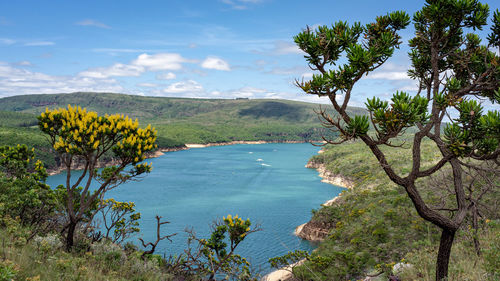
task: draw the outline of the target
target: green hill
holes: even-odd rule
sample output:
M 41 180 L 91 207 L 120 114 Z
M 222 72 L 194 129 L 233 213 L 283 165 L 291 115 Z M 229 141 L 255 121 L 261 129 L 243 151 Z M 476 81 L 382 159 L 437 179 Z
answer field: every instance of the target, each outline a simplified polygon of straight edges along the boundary
M 50 166 L 54 164 L 49 151 L 46 141 L 36 127 L 37 123 L 36 117 L 47 108 L 51 109 L 65 107 L 69 104 L 77 105 L 102 114 L 124 114 L 134 118 L 138 118 L 142 125 L 150 123 L 158 129 L 158 143 L 161 149 L 182 146 L 186 143 L 206 143 L 225 142 L 241 140 L 290 141 L 299 141 L 320 140 L 322 134 L 332 134 L 323 129 L 314 110 L 320 107 L 316 104 L 285 100 L 276 100 L 262 99 L 258 100 L 238 99 L 200 99 L 153 97 L 148 97 L 110 93 L 87 93 L 79 92 L 68 94 L 52 94 L 15 96 L 0 99 L 0 145 L 23 143 L 33 146 L 42 151 L 41 158 L 47 162 Z M 359 108 L 349 108 L 350 114 L 365 114 L 366 110 Z
M 317 104 L 284 100 L 275 100 L 263 99 L 251 100 L 237 99 L 233 100 L 225 99 L 199 99 L 156 97 L 149 97 L 109 93 L 90 93 L 79 92 L 68 94 L 27 95 L 8 97 L 0 99 L 0 111 L 10 111 L 39 114 L 47 107 L 50 109 L 60 107 L 65 107 L 69 104 L 75 104 L 103 114 L 121 113 L 126 114 L 133 118 L 139 118 L 142 122 L 167 123 L 181 121 L 203 121 L 209 124 L 230 122 L 235 123 L 249 121 L 255 119 L 259 120 L 266 119 L 288 123 L 296 123 L 296 122 L 317 124 L 316 114 L 312 111 L 317 108 Z M 351 108 L 351 113 L 361 114 L 366 111 L 360 108 Z M 227 117 L 237 117 L 228 121 Z

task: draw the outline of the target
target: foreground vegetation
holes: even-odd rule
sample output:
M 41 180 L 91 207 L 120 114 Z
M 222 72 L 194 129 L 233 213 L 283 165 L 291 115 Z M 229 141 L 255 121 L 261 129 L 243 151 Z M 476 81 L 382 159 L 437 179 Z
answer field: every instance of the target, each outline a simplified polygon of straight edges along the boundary
M 494 11 L 490 18 L 489 6 L 476 0 L 427 0 L 422 8 L 411 16 L 404 11 L 391 12 L 375 18 L 373 22 L 363 25 L 358 22 L 350 23 L 339 21 L 330 26 L 323 25 L 313 29 L 308 27 L 294 37 L 296 45 L 306 53 L 305 58 L 309 67 L 316 72 L 309 81 L 297 81 L 296 85 L 307 94 L 328 97 L 338 118 L 325 111 L 318 112 L 325 125 L 340 134 L 339 138 L 329 138 L 327 142 L 336 144 L 359 139 L 368 147 L 391 182 L 403 188 L 419 216 L 441 230 L 436 258 L 435 281 L 448 281 L 449 265 L 453 244 L 461 229 L 471 220 L 473 226 L 477 231 L 481 214 L 481 200 L 497 189 L 500 172 L 500 112 L 496 109 L 487 111 L 482 101 L 489 101 L 491 105 L 500 104 L 500 10 Z M 403 43 L 401 30 L 406 28 L 413 21 L 415 36 L 408 41 L 410 49 L 408 54 L 411 64 L 408 70 L 409 77 L 415 80 L 418 90 L 417 94 L 410 94 L 404 91 L 396 91 L 388 101 L 377 96 L 368 98 L 365 104 L 370 115 L 349 116 L 345 109 L 358 93 L 355 88 L 361 78 L 382 66 Z M 389 153 L 382 148 L 396 149 L 398 137 L 411 127 L 415 128 L 416 132 L 410 141 L 411 150 L 402 152 L 402 159 L 408 154 L 408 172 L 400 171 L 401 165 L 388 163 Z M 422 166 L 423 156 L 422 146 L 425 140 L 433 142 L 439 153 L 430 167 Z M 429 178 L 442 174 L 442 183 L 440 189 L 426 183 Z M 483 38 L 474 31 L 489 28 L 487 37 Z M 387 236 L 382 228 L 374 227 L 373 233 Z M 425 198 L 436 192 L 440 195 L 438 199 Z M 331 266 L 336 264 L 326 259 L 319 262 Z M 475 243 L 478 256 L 480 252 L 476 237 Z M 449 123 L 441 127 L 446 116 Z M 371 126 L 375 134 L 368 134 Z M 350 255 L 358 255 L 354 250 Z
M 329 229 L 329 235 L 312 254 L 297 252 L 272 260 L 276 269 L 306 257 L 306 261 L 302 266 L 297 266 L 292 270 L 297 280 L 355 280 L 370 276 L 378 276 L 378 280 L 387 280 L 390 275 L 397 275 L 403 280 L 434 280 L 435 276 L 434 264 L 437 245 L 439 244 L 439 229 L 419 216 L 403 189 L 390 181 L 385 174 L 381 167 L 377 165 L 377 160 L 361 142 L 351 142 L 336 146 L 325 146 L 324 152 L 313 157 L 310 161 L 322 165 L 333 174 L 345 176 L 355 182 L 355 187 L 344 191 L 332 206 L 324 206 L 317 210 L 313 210 L 312 223 Z M 500 273 L 498 265 L 500 261 L 500 252 L 497 245 L 500 238 L 500 214 L 498 207 L 500 203 L 500 192 L 497 188 L 483 199 L 481 210 L 483 216 L 480 220 L 477 229 L 473 229 L 471 219 L 460 230 L 452 253 L 449 280 L 498 280 Z M 426 201 L 439 204 L 446 193 L 442 187 L 450 179 L 445 179 L 442 173 L 426 181 L 420 182 L 420 186 L 429 191 L 424 194 Z M 411 148 L 407 145 L 397 149 L 386 147 L 384 151 L 387 155 L 390 163 L 402 174 L 408 173 L 411 167 L 410 156 L 405 152 Z M 438 150 L 431 141 L 424 141 L 423 146 L 423 167 L 432 165 Z M 479 241 L 481 255 L 478 257 L 474 244 L 474 237 Z M 500 179 L 496 177 L 496 187 L 500 186 Z
M 161 226 L 168 223 L 157 216 L 156 241 L 140 240 L 144 250 L 140 250 L 133 244 L 124 242 L 132 234 L 140 231 L 137 224 L 141 214 L 135 211 L 133 202 L 119 202 L 113 199 L 103 200 L 104 193 L 140 173 L 146 173 L 152 168 L 146 164 L 139 164 L 140 154 L 136 149 L 142 147 L 145 152 L 154 140 L 154 132 L 148 127 L 142 130 L 125 118 L 119 116 L 100 118 L 93 112 L 68 108 L 49 112 L 40 116 L 40 127 L 58 136 L 55 146 L 67 162 L 84 155 L 94 163 L 103 151 L 96 142 L 81 142 L 86 139 L 85 132 L 91 136 L 98 135 L 95 139 L 102 140 L 104 148 L 112 148 L 122 161 L 119 165 L 104 168 L 99 172 L 92 167 L 89 178 L 101 182 L 103 189 L 89 190 L 78 186 L 79 180 L 72 186 L 59 185 L 56 189 L 44 184 L 47 173 L 41 161 L 36 159 L 34 151 L 25 145 L 10 146 L 0 146 L 0 280 L 201 280 L 214 280 L 222 278 L 230 278 L 234 280 L 256 280 L 247 260 L 234 252 L 249 234 L 260 230 L 258 226 L 252 226 L 251 220 L 229 215 L 213 223 L 210 237 L 197 237 L 194 231 L 189 232 L 188 248 L 179 256 L 156 255 L 154 250 L 161 241 L 170 239 L 174 234 L 165 234 Z M 92 133 L 93 125 L 76 137 L 77 130 L 70 127 L 68 132 L 58 127 L 59 119 L 72 116 L 75 124 L 102 122 L 111 126 L 112 130 L 106 130 L 106 126 L 100 126 L 98 133 Z M 114 125 L 127 131 L 121 136 L 115 134 Z M 129 164 L 135 165 L 126 171 L 121 170 Z M 95 227 L 100 223 L 104 224 L 103 230 Z M 72 169 L 68 166 L 68 176 Z M 107 136 L 98 136 L 103 133 Z
M 189 231 L 188 248 L 178 256 L 155 255 L 155 249 L 159 243 L 175 235 L 162 233 L 161 226 L 169 223 L 157 215 L 156 241 L 145 241 L 139 238 L 144 250 L 140 250 L 131 243 L 124 244 L 131 235 L 140 231 L 138 220 L 142 215 L 136 211 L 134 202 L 120 202 L 113 199 L 104 199 L 106 192 L 151 171 L 152 165 L 144 162 L 147 153 L 156 147 L 157 132 L 150 124 L 143 128 L 139 127 L 138 121 L 119 114 L 99 116 L 96 112 L 68 104 L 68 108 L 47 109 L 37 117 L 37 126 L 46 136 L 46 140 L 66 171 L 65 183 L 53 188 L 45 184 L 48 174 L 42 161 L 36 158 L 35 148 L 29 148 L 24 144 L 0 146 L 0 237 L 2 241 L 0 269 L 0 280 L 114 280 L 118 279 L 149 280 L 215 280 L 221 278 L 240 280 L 256 280 L 246 259 L 235 253 L 236 248 L 249 234 L 261 230 L 248 220 L 229 215 L 213 223 L 211 236 L 205 238 L 197 237 L 193 230 Z M 114 161 L 112 165 L 97 170 L 98 164 L 104 157 L 111 157 Z M 75 161 L 83 166 L 82 175 L 71 177 Z M 98 188 L 91 188 L 92 181 L 98 183 Z M 17 122 L 15 118 L 5 118 L 12 123 Z M 7 112 L 6 117 L 16 116 Z M 102 223 L 104 228 L 97 227 Z
M 295 276 L 301 280 L 351 280 L 381 273 L 378 280 L 386 280 L 389 275 L 397 275 L 404 280 L 434 280 L 434 257 L 439 236 L 436 227 L 419 218 L 403 191 L 387 179 L 371 154 L 359 141 L 336 146 L 326 146 L 325 152 L 312 158 L 313 162 L 323 164 L 333 173 L 345 175 L 357 183 L 356 187 L 345 191 L 335 205 L 314 210 L 312 220 L 332 226 L 329 236 L 312 255 L 304 253 L 299 258 L 309 257 L 305 264 L 294 269 Z M 2 163 L 3 174 L 0 179 L 0 276 L 6 280 L 180 280 L 198 280 L 208 276 L 206 271 L 195 271 L 196 266 L 185 267 L 189 259 L 167 258 L 153 254 L 143 257 L 144 252 L 129 244 L 115 244 L 107 239 L 95 240 L 92 235 L 82 232 L 77 236 L 73 250 L 69 253 L 64 250 L 64 242 L 58 231 L 50 231 L 51 221 L 47 219 L 43 224 L 34 223 L 49 214 L 58 216 L 63 203 L 60 191 L 53 194 L 31 174 L 14 179 L 7 176 L 8 164 Z M 449 280 L 498 280 L 500 276 L 499 268 L 500 216 L 498 209 L 500 195 L 497 190 L 485 199 L 484 203 L 490 207 L 490 211 L 485 209 L 477 232 L 468 226 L 460 230 L 452 255 Z M 220 244 L 221 233 L 228 239 L 229 232 L 222 230 L 205 239 L 193 237 L 193 257 L 197 248 L 207 244 L 227 248 L 230 243 Z M 402 156 L 409 147 L 393 150 L 386 149 L 391 163 L 400 168 L 399 172 L 408 172 L 408 159 Z M 425 141 L 424 146 L 424 165 L 430 165 L 436 152 L 431 142 Z M 237 263 L 225 269 L 232 274 L 232 267 L 239 268 L 240 280 L 251 279 L 251 275 L 241 275 L 244 264 L 242 259 L 236 258 Z M 477 256 L 474 246 L 474 237 L 478 238 L 482 256 Z M 440 198 L 439 193 L 429 193 L 425 199 L 432 200 Z M 442 183 L 441 178 L 437 178 L 427 184 Z M 168 234 L 168 227 L 161 231 Z M 283 265 L 291 259 L 283 259 Z M 208 259 L 202 258 L 201 265 Z

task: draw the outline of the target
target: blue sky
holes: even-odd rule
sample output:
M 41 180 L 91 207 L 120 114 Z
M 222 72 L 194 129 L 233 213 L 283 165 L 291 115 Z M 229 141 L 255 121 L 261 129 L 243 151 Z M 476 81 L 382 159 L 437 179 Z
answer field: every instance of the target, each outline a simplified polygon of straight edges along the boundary
M 293 79 L 312 76 L 302 55 L 293 43 L 293 37 L 305 27 L 332 23 L 339 20 L 370 22 L 378 15 L 397 10 L 404 10 L 412 14 L 422 6 L 425 1 L 322 1 L 271 0 L 135 1 L 130 0 L 112 1 L 67 1 L 18 0 L 14 1 L 0 1 L 0 97 L 25 94 L 62 93 L 80 91 L 116 92 L 140 95 L 219 98 L 279 98 L 317 102 L 327 102 L 316 97 L 303 94 L 293 84 Z M 362 105 L 366 98 L 376 95 L 386 99 L 396 90 L 415 90 L 415 83 L 404 75 L 409 64 L 406 55 L 408 49 L 405 44 L 385 66 L 362 80 L 355 90 L 353 105 Z M 412 37 L 412 27 L 402 33 L 405 40 Z M 500 5 L 497 1 L 490 1 L 490 8 L 497 9 Z

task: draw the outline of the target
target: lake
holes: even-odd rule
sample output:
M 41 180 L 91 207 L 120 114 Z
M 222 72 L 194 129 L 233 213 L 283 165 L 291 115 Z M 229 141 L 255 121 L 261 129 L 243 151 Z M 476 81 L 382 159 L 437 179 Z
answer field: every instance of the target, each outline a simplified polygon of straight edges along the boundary
M 266 273 L 270 271 L 269 258 L 285 254 L 292 250 L 312 250 L 315 246 L 293 235 L 294 228 L 310 219 L 312 209 L 316 209 L 323 203 L 339 194 L 343 188 L 321 182 L 316 170 L 305 168 L 307 161 L 318 152 L 319 148 L 307 143 L 289 144 L 242 144 L 192 149 L 167 153 L 160 157 L 146 160 L 153 163 L 153 171 L 139 182 L 133 182 L 122 185 L 106 193 L 106 198 L 113 198 L 119 201 L 133 201 L 142 216 L 140 223 L 141 233 L 130 240 L 138 245 L 137 237 L 142 237 L 146 241 L 155 241 L 156 225 L 155 214 L 172 223 L 162 226 L 162 234 L 179 233 L 172 238 L 173 244 L 166 240 L 161 241 L 156 250 L 156 254 L 180 254 L 186 248 L 187 234 L 183 231 L 187 228 L 193 228 L 199 238 L 207 238 L 210 231 L 209 225 L 216 219 L 230 214 L 251 219 L 252 225 L 259 224 L 263 230 L 250 235 L 240 245 L 237 252 L 248 259 L 256 270 Z M 65 174 L 58 174 L 48 178 L 47 183 L 54 187 L 64 182 Z M 74 173 L 73 178 L 77 177 L 78 173 Z

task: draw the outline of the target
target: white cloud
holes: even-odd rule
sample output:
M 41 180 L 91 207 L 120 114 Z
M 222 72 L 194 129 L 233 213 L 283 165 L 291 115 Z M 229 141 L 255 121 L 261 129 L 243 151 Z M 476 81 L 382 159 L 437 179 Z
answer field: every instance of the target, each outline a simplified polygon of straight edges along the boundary
M 331 104 L 327 97 L 320 97 L 313 95 L 309 95 L 297 92 L 291 92 L 275 91 L 267 89 L 247 86 L 242 88 L 225 91 L 213 91 L 205 95 L 208 97 L 215 98 L 224 98 L 229 99 L 240 98 L 263 99 L 283 99 L 300 101 L 316 103 Z
M 303 54 L 303 52 L 296 44 L 288 42 L 282 41 L 277 41 L 274 43 L 274 47 L 272 51 L 272 54 L 278 55 L 295 54 Z
M 262 60 L 256 60 L 255 63 L 257 66 L 264 66 L 270 63 L 266 62 L 268 61 Z
M 410 80 L 410 78 L 405 71 L 381 71 L 377 72 L 369 73 L 366 79 L 373 79 L 392 80 Z
M 160 53 L 152 55 L 149 55 L 145 53 L 140 55 L 139 55 L 137 59 L 132 62 L 133 65 L 142 66 L 146 68 L 150 71 L 171 70 L 178 70 L 182 68 L 182 63 L 189 62 L 194 62 L 196 61 L 185 59 L 181 55 L 174 53 Z
M 167 72 L 169 73 L 161 73 L 156 75 L 156 79 L 159 80 L 172 80 L 176 78 L 176 74 L 171 72 Z
M 23 45 L 25 46 L 50 46 L 55 45 L 55 43 L 50 41 L 35 41 L 31 42 L 28 42 Z
M 408 66 L 399 64 L 390 63 L 386 63 L 380 68 L 368 74 L 367 76 L 363 77 L 363 79 L 372 79 L 389 80 L 393 81 L 410 80 L 412 79 L 407 75 L 407 72 Z
M 110 29 L 111 27 L 101 22 L 94 20 L 90 19 L 86 19 L 75 23 L 76 25 L 87 26 L 92 26 L 101 28 Z
M 162 53 L 151 55 L 144 53 L 139 56 L 129 64 L 116 63 L 109 67 L 103 67 L 93 68 L 79 73 L 80 76 L 96 78 L 105 78 L 119 76 L 129 77 L 134 76 L 136 77 L 147 71 L 174 70 L 178 70 L 182 68 L 182 63 L 189 62 L 196 62 L 196 61 L 185 59 L 181 55 L 173 53 Z M 176 74 L 170 72 L 164 75 L 160 74 L 156 78 L 162 80 L 174 79 Z
M 154 51 L 153 50 L 139 49 L 121 48 L 93 48 L 92 51 L 95 52 L 115 53 L 141 53 L 150 51 Z
M 230 90 L 230 94 L 233 98 L 234 97 L 253 98 L 260 94 L 264 94 L 268 92 L 267 90 L 259 88 L 249 87 L 244 87 L 239 89 L 231 91 Z
M 152 83 L 140 83 L 138 84 L 137 85 L 137 86 L 142 87 L 149 87 L 151 88 L 158 87 L 158 84 Z
M 228 0 L 221 0 L 221 2 L 225 4 L 230 5 L 232 9 L 239 10 L 243 10 L 247 9 L 247 6 L 243 5 L 240 4 L 235 2 L 236 1 Z
M 145 68 L 141 66 L 121 64 L 122 63 L 117 63 L 109 67 L 103 67 L 90 69 L 79 73 L 79 76 L 95 78 L 106 78 L 116 76 L 134 76 L 136 77 L 141 75 L 145 70 Z
M 32 66 L 34 65 L 30 62 L 25 60 L 24 61 L 20 61 L 15 63 L 15 65 L 22 66 Z
M 88 77 L 74 76 L 56 76 L 48 75 L 43 73 L 35 72 L 0 64 L 0 96 L 9 96 L 23 94 L 65 93 L 80 91 L 107 92 L 122 92 L 125 90 L 113 79 L 100 79 Z
M 202 67 L 208 69 L 212 69 L 225 71 L 229 71 L 231 70 L 229 64 L 224 60 L 220 58 L 211 56 L 212 57 L 207 57 L 201 64 Z
M 93 68 L 80 72 L 79 76 L 95 78 L 104 78 L 120 76 L 127 77 L 136 77 L 147 71 L 174 70 L 178 70 L 182 68 L 182 63 L 189 62 L 196 62 L 196 61 L 185 59 L 181 55 L 173 53 L 162 53 L 151 55 L 145 54 L 140 55 L 129 64 L 115 63 L 114 65 L 107 67 L 101 67 Z M 160 74 L 156 78 L 162 80 L 174 79 L 176 74 L 170 72 L 164 75 Z
M 221 2 L 230 6 L 231 6 L 232 9 L 239 10 L 244 10 L 248 8 L 247 4 L 256 4 L 262 2 L 262 0 L 220 0 Z
M 167 88 L 163 89 L 164 94 L 165 93 L 174 93 L 174 94 L 190 92 L 200 92 L 204 91 L 202 85 L 197 82 L 193 80 L 186 80 L 188 81 L 177 82 L 170 85 Z
M 16 43 L 16 41 L 12 39 L 6 38 L 0 38 L 0 44 L 5 45 L 12 45 L 12 44 Z
M 411 92 L 415 91 L 415 92 L 419 90 L 419 88 L 417 84 L 411 84 L 398 88 L 398 91 L 403 91 L 407 92 L 409 91 Z
M 305 80 L 311 80 L 313 76 L 313 73 L 309 72 L 305 73 L 304 72 L 301 76 L 302 79 Z

